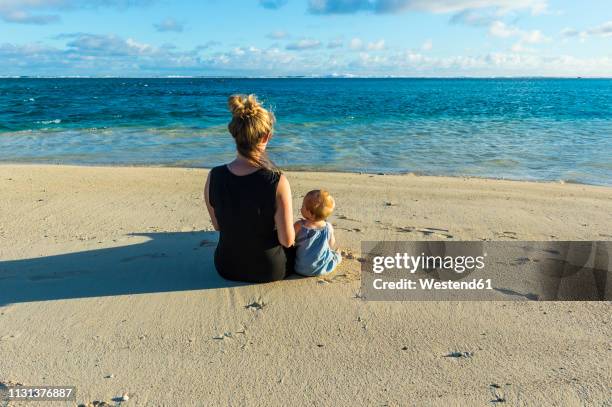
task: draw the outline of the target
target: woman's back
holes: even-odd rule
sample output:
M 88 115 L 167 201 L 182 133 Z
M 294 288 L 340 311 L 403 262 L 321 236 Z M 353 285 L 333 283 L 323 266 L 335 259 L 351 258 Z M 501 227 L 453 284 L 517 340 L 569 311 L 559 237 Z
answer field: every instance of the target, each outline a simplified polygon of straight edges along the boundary
M 232 173 L 226 165 L 211 169 L 209 191 L 209 198 L 217 220 L 220 232 L 219 243 L 215 252 L 215 265 L 219 273 L 226 279 L 253 282 L 265 282 L 283 279 L 287 273 L 287 263 L 283 247 L 279 244 L 274 217 L 276 209 L 276 193 L 280 175 L 275 172 L 262 168 L 250 174 L 239 176 Z

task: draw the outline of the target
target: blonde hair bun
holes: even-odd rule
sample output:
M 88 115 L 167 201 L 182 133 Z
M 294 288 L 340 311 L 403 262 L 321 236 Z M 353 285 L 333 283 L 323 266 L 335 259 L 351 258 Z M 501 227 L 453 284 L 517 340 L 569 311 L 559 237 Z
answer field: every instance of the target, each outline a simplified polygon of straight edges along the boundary
M 240 118 L 242 119 L 255 116 L 259 114 L 265 110 L 258 101 L 256 96 L 252 94 L 248 95 L 233 95 L 229 97 L 228 102 L 228 106 L 231 113 L 234 118 Z

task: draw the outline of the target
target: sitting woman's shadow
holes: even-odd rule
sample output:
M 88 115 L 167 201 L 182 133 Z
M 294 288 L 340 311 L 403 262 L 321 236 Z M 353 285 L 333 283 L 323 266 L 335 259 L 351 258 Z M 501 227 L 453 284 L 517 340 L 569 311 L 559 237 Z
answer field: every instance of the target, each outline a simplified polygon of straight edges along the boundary
M 0 306 L 12 303 L 78 298 L 206 289 L 239 286 L 243 284 L 225 280 L 218 275 L 214 267 L 213 257 L 218 238 L 218 232 L 196 232 L 148 233 L 129 235 L 137 242 L 121 246 L 35 258 L 5 261 L 0 261 Z

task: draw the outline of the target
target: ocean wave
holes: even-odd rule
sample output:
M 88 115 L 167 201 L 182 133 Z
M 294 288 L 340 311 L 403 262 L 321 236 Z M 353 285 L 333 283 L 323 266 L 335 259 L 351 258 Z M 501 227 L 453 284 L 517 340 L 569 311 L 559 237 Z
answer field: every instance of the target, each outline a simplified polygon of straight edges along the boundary
M 48 120 L 38 121 L 35 123 L 40 124 L 46 125 L 51 124 L 59 124 L 63 121 L 60 119 L 56 119 L 52 120 Z

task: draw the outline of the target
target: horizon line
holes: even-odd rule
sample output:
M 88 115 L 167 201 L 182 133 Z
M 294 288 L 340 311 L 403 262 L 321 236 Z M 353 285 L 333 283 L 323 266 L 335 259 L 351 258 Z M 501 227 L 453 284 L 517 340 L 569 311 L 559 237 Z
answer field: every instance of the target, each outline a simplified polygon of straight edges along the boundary
M 166 75 L 144 76 L 135 76 L 89 75 L 0 75 L 0 79 L 612 79 L 612 76 L 585 76 L 577 75 L 573 76 L 533 75 L 502 75 L 480 76 L 462 75 L 464 76 L 396 76 L 390 75 L 378 76 L 374 75 L 370 76 L 366 75 L 285 75 L 269 76 L 261 75 L 257 76 L 205 75 Z

